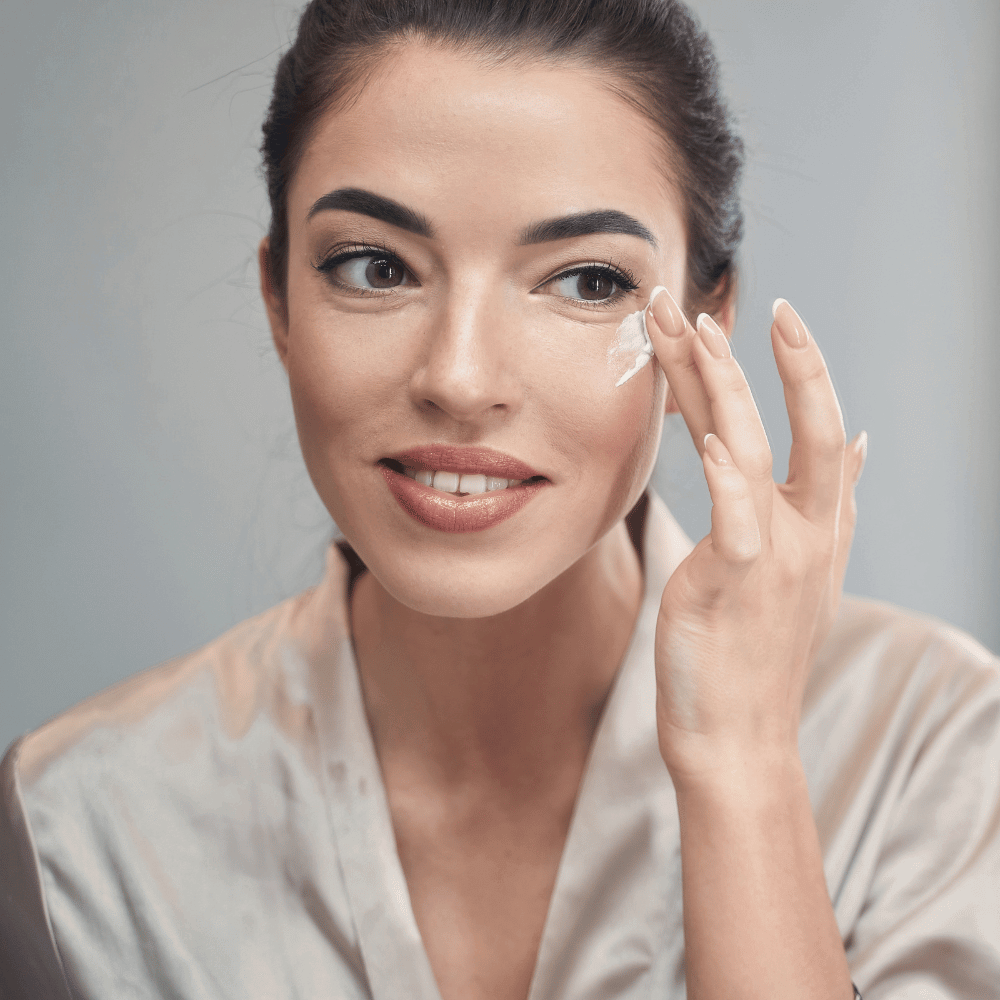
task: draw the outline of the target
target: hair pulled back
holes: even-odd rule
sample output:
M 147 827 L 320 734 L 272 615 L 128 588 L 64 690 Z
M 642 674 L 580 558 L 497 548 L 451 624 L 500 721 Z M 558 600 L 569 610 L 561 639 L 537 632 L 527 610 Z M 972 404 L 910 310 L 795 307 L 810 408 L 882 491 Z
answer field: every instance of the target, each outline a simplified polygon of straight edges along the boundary
M 311 0 L 301 15 L 295 41 L 279 62 L 260 148 L 271 208 L 268 267 L 273 287 L 284 295 L 287 278 L 288 236 L 287 195 L 290 182 L 322 115 L 349 106 L 394 48 L 414 39 L 444 44 L 494 65 L 538 60 L 578 62 L 605 75 L 613 90 L 659 130 L 665 151 L 664 176 L 682 196 L 686 216 L 688 285 L 685 291 L 687 310 L 713 312 L 735 289 L 737 252 L 744 228 L 738 191 L 743 165 L 743 147 L 721 93 L 717 61 L 710 41 L 688 8 L 678 0 Z

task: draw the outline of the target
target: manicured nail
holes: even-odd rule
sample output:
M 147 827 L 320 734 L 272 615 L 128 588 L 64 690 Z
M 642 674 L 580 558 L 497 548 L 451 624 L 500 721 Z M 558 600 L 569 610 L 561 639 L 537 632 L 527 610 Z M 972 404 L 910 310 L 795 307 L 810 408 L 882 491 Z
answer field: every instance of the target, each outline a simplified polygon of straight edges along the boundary
M 785 341 L 791 348 L 803 348 L 808 344 L 809 336 L 807 329 L 795 309 L 784 298 L 777 298 L 772 305 L 772 314 Z M 778 308 L 783 302 L 788 308 L 783 322 L 777 321 Z
M 701 313 L 697 319 L 697 329 L 704 343 L 714 357 L 721 359 L 731 358 L 731 352 L 728 340 L 716 322 L 706 313 Z
M 723 466 L 729 464 L 729 453 L 717 435 L 713 433 L 707 433 L 703 442 L 705 449 L 709 456 L 716 465 Z
M 859 480 L 865 465 L 867 455 L 868 443 L 868 436 L 866 431 L 861 431 L 857 437 L 857 442 L 855 445 L 856 452 L 860 452 L 860 461 L 854 479 L 855 485 Z
M 680 338 L 685 334 L 685 325 L 682 311 L 666 287 L 658 285 L 651 291 L 647 312 L 652 315 L 653 320 L 664 334 L 670 337 Z M 653 303 L 659 296 L 659 301 L 655 308 Z

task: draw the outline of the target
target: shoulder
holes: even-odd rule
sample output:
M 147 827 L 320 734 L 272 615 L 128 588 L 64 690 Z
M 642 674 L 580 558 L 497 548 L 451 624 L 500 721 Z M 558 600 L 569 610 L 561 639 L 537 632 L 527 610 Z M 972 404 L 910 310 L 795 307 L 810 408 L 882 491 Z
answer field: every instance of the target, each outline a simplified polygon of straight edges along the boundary
M 144 672 L 86 700 L 13 744 L 0 767 L 0 996 L 3 977 L 5 925 L 20 928 L 17 940 L 32 943 L 40 957 L 29 969 L 21 957 L 10 963 L 19 983 L 34 983 L 36 965 L 54 985 L 48 992 L 22 990 L 13 994 L 63 999 L 59 977 L 87 984 L 87 996 L 152 996 L 153 981 L 172 995 L 189 996 L 194 981 L 216 996 L 215 983 L 229 983 L 219 996 L 248 996 L 244 978 L 270 961 L 280 969 L 289 947 L 321 949 L 308 909 L 296 896 L 298 880 L 307 880 L 338 928 L 350 927 L 337 859 L 329 832 L 314 713 L 313 682 L 314 644 L 325 648 L 341 634 L 336 615 L 307 591 L 235 627 L 199 649 Z M 350 960 L 319 968 L 325 982 L 355 968 L 350 934 L 344 936 Z M 233 914 L 243 921 L 238 942 L 233 938 Z M 251 941 L 255 964 L 245 959 Z
M 945 807 L 946 800 L 975 785 L 979 788 L 978 806 L 988 811 L 1000 807 L 994 764 L 1000 753 L 1000 660 L 965 632 L 932 617 L 873 600 L 846 596 L 830 634 L 816 655 L 803 702 L 800 750 L 811 784 L 817 815 L 831 830 L 862 823 L 854 832 L 860 838 L 886 834 L 891 815 L 896 823 L 906 814 L 916 818 Z M 953 779 L 960 770 L 963 777 L 958 785 Z
M 295 622 L 309 590 L 234 626 L 204 646 L 155 666 L 84 700 L 18 740 L 9 750 L 5 765 L 11 782 L 16 782 L 33 825 L 42 814 L 63 812 L 75 804 L 83 809 L 95 795 L 120 793 L 129 784 L 137 790 L 168 781 L 191 785 L 199 780 L 195 760 L 218 760 L 220 749 L 242 743 L 241 752 L 246 753 L 246 738 L 262 716 L 282 715 L 282 706 L 305 701 L 302 665 L 293 644 Z
M 906 692 L 922 692 L 924 702 L 934 701 L 940 708 L 979 696 L 1000 698 L 1000 659 L 969 634 L 930 615 L 921 614 L 882 601 L 845 595 L 832 630 L 817 654 L 811 675 L 805 703 L 816 703 L 837 688 L 853 691 L 854 699 L 877 705 L 889 699 L 903 697 Z
M 1000 879 L 1000 659 L 964 631 L 935 618 L 874 600 L 845 597 L 833 629 L 815 658 L 803 707 L 800 749 L 807 774 L 828 885 L 856 982 L 863 993 L 882 987 L 897 995 L 986 996 L 999 975 L 1000 910 L 995 905 Z

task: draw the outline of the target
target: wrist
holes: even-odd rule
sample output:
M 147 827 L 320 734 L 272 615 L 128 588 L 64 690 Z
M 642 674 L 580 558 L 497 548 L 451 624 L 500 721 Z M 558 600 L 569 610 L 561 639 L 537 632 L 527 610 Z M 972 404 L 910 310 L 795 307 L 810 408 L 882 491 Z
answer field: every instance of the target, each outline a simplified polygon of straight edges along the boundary
M 667 763 L 678 799 L 703 800 L 718 803 L 770 806 L 803 792 L 808 796 L 808 789 L 798 747 L 770 747 L 758 746 L 749 751 L 744 748 L 721 748 L 689 757 L 681 763 L 675 759 Z

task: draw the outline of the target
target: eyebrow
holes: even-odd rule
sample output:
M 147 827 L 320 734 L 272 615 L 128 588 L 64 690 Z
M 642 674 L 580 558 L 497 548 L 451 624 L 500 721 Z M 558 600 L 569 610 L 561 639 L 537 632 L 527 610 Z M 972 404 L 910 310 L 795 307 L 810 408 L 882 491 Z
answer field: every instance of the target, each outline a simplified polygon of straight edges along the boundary
M 520 233 L 517 245 L 524 246 L 597 234 L 624 234 L 644 239 L 656 249 L 658 245 L 652 232 L 636 218 L 616 209 L 603 209 L 547 219 L 526 226 Z M 307 221 L 322 211 L 341 210 L 363 214 L 428 239 L 435 239 L 435 230 L 426 216 L 394 200 L 360 188 L 341 188 L 321 196 L 309 210 Z

